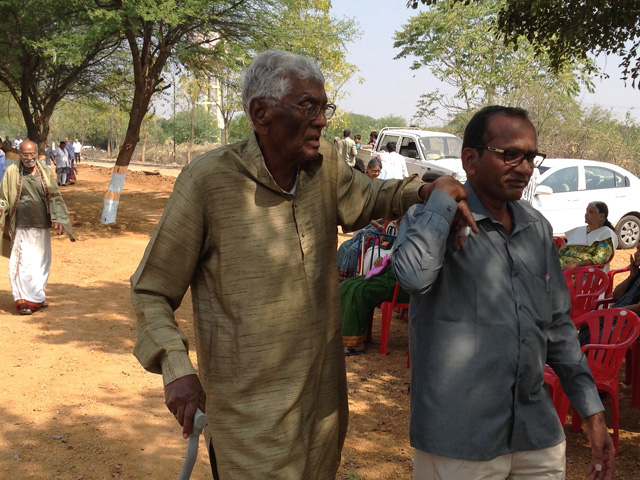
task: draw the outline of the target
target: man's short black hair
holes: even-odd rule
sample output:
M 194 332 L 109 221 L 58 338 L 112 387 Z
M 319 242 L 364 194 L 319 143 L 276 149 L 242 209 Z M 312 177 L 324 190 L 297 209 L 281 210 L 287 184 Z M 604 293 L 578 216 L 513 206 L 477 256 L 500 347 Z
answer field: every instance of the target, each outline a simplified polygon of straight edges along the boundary
M 345 129 L 344 131 L 343 129 L 343 134 L 345 138 L 350 136 L 351 134 L 351 130 L 349 129 Z
M 375 131 L 373 131 L 370 133 L 370 137 L 374 137 L 372 138 L 377 139 L 378 135 L 379 134 Z
M 462 148 L 474 148 L 480 145 L 484 145 L 484 136 L 486 132 L 488 120 L 493 116 L 498 114 L 506 116 L 517 116 L 529 120 L 527 111 L 518 107 L 509 107 L 497 105 L 491 105 L 483 108 L 474 114 L 465 129 Z
M 396 142 L 391 141 L 386 144 L 386 147 L 389 152 L 395 152 L 396 148 Z
M 357 134 L 359 135 L 356 135 L 354 136 L 354 140 L 361 140 L 361 135 Z

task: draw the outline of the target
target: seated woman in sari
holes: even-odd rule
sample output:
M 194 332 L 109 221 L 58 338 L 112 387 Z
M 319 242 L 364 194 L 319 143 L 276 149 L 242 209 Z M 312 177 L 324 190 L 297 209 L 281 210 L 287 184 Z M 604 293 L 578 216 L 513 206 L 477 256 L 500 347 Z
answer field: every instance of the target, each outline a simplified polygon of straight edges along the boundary
M 584 266 L 605 264 L 611 259 L 617 247 L 617 236 L 612 225 L 608 220 L 608 206 L 603 202 L 591 202 L 587 207 L 585 218 L 586 226 L 574 228 L 566 233 L 567 241 L 565 246 L 559 249 L 558 253 L 563 270 Z
M 340 284 L 340 296 L 342 319 L 343 344 L 346 356 L 364 353 L 365 347 L 364 341 L 366 332 L 376 306 L 383 302 L 392 300 L 396 282 L 396 278 L 391 267 L 390 257 L 393 245 L 388 249 L 378 249 L 377 253 L 381 255 L 372 260 L 373 267 L 364 275 L 348 279 Z M 398 296 L 398 303 L 408 303 L 410 297 L 400 288 Z M 393 221 L 390 225 L 398 226 L 402 217 Z
M 388 255 L 375 261 L 381 270 L 372 269 L 370 273 L 376 272 L 375 274 L 347 279 L 340 286 L 340 298 L 341 304 L 343 341 L 345 356 L 357 355 L 365 352 L 365 335 L 375 307 L 385 301 L 391 301 L 396 284 L 396 280 Z M 400 288 L 398 295 L 398 302 L 409 303 L 409 295 Z
M 361 242 L 368 233 L 376 232 L 385 233 L 384 219 L 373 220 L 373 221 L 366 227 L 355 233 L 352 238 L 342 243 L 338 249 L 337 256 L 338 275 L 339 283 L 354 275 L 354 269 L 361 247 Z M 371 159 L 365 170 L 365 174 L 371 178 L 377 178 L 381 173 L 382 165 L 379 159 L 376 157 Z

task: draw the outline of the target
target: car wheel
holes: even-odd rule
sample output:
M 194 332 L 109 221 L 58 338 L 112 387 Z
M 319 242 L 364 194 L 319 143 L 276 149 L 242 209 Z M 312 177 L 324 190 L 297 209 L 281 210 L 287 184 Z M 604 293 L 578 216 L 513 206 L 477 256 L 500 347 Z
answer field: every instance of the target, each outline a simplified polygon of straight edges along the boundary
M 627 215 L 619 221 L 616 227 L 616 232 L 618 235 L 619 243 L 619 247 L 625 249 L 629 249 L 633 248 L 637 245 L 640 238 L 640 219 L 633 215 Z

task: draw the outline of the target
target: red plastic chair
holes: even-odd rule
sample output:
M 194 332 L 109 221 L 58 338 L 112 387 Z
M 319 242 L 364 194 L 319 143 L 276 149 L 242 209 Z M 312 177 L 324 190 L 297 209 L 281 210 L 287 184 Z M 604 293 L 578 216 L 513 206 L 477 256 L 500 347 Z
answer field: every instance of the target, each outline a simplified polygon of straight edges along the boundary
M 628 266 L 618 269 L 610 270 L 607 274 L 609 278 L 609 285 L 606 292 L 605 293 L 605 297 L 611 297 L 612 295 L 615 275 L 630 271 L 630 266 Z
M 586 357 L 595 381 L 597 389 L 610 394 L 614 435 L 613 440 L 617 455 L 619 450 L 618 442 L 619 438 L 619 402 L 618 395 L 619 371 L 626 352 L 640 334 L 640 320 L 636 314 L 627 309 L 607 309 L 588 312 L 575 321 L 576 326 L 588 325 L 590 332 L 590 343 L 583 346 L 582 350 Z M 547 367 L 545 371 L 545 381 L 549 386 L 557 413 L 562 423 L 568 411 L 569 401 L 566 395 L 558 393 L 560 384 L 557 376 Z M 576 433 L 580 432 L 582 422 L 578 413 L 572 408 L 572 431 Z
M 631 385 L 631 392 L 630 407 L 640 409 L 640 339 L 631 344 L 630 348 L 627 350 L 625 358 L 625 384 Z M 596 301 L 593 306 L 594 309 L 605 308 L 609 308 L 614 302 L 613 298 L 609 297 L 604 299 Z M 609 272 L 610 279 L 617 273 L 630 270 L 627 267 Z
M 394 308 L 398 307 L 404 309 L 409 309 L 409 303 L 399 303 L 397 300 L 400 288 L 398 283 L 396 282 L 391 302 L 383 302 L 380 304 L 382 321 L 381 322 L 381 330 L 380 353 L 382 355 L 387 355 L 387 349 L 390 329 L 391 319 Z
M 570 316 L 574 321 L 579 317 L 593 308 L 593 305 L 598 299 L 607 289 L 609 285 L 609 278 L 607 274 L 595 266 L 588 266 L 571 269 L 564 272 L 564 276 L 569 290 L 571 301 L 571 309 Z
M 557 236 L 553 236 L 553 240 L 556 245 L 556 247 L 559 249 L 566 245 L 566 241 L 563 237 Z

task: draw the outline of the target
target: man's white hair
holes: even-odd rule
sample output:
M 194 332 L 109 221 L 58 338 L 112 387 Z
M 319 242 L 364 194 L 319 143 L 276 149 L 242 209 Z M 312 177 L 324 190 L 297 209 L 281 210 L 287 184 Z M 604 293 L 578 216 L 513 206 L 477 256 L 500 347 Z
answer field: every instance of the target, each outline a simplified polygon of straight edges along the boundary
M 302 80 L 314 78 L 324 85 L 325 79 L 318 67 L 306 57 L 276 49 L 260 52 L 246 70 L 243 75 L 242 98 L 243 108 L 248 121 L 252 124 L 249 109 L 250 102 L 254 99 L 258 98 L 282 100 L 293 89 L 292 80 Z

